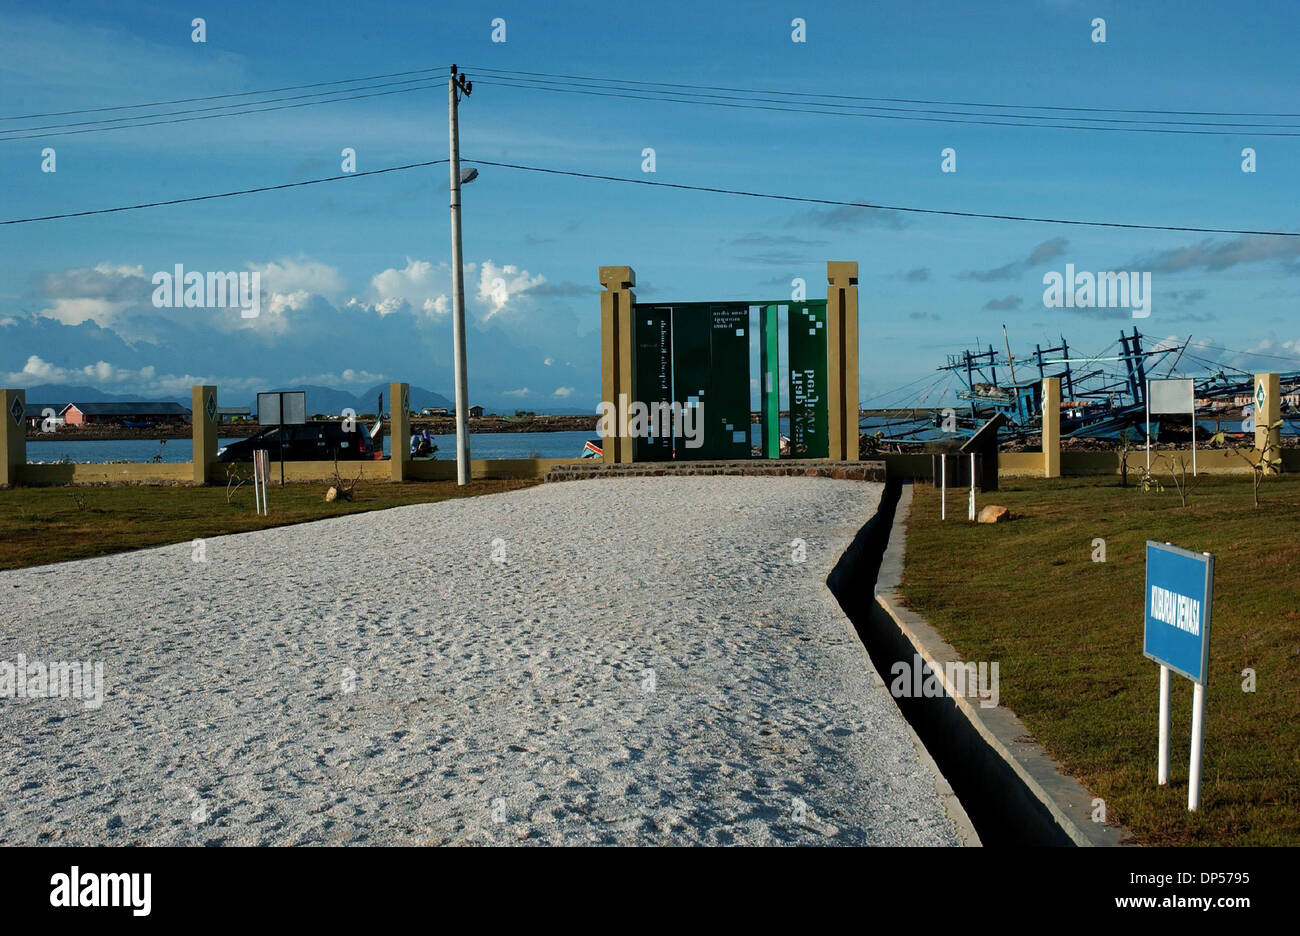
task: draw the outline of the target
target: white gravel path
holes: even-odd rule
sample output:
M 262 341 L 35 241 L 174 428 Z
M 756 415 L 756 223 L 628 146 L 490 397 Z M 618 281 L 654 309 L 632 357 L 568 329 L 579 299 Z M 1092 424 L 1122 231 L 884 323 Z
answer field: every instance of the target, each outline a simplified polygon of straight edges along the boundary
M 201 564 L 189 544 L 0 574 L 0 659 L 103 662 L 106 700 L 94 710 L 73 699 L 0 699 L 0 844 L 430 844 L 453 843 L 958 844 L 927 767 L 921 765 L 900 715 L 824 584 L 827 573 L 878 502 L 879 485 L 805 478 L 657 477 L 550 484 L 513 493 L 402 508 L 206 541 Z M 807 561 L 791 561 L 795 538 L 806 541 Z M 491 560 L 496 539 L 504 540 L 504 565 Z

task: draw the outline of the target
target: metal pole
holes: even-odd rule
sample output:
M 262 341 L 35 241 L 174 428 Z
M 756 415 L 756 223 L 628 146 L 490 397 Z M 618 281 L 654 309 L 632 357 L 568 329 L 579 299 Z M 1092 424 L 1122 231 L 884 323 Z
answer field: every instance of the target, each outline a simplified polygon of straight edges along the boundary
M 1191 414 L 1192 420 L 1192 443 L 1193 465 L 1193 470 L 1194 478 L 1197 474 L 1196 459 L 1196 431 L 1197 425 L 1195 399 L 1194 400 Z
M 467 424 L 467 391 L 463 267 L 462 252 L 457 83 L 453 66 L 453 74 L 449 81 L 450 204 L 453 289 L 453 329 L 458 485 L 466 485 L 470 479 L 470 451 Z
M 1170 669 L 1162 664 L 1160 668 L 1159 711 L 1159 723 L 1158 778 L 1158 785 L 1166 785 L 1168 781 L 1170 712 Z
M 1197 683 L 1194 686 L 1191 750 L 1188 793 L 1188 811 L 1195 811 L 1199 808 L 1205 708 L 1204 689 L 1203 684 Z

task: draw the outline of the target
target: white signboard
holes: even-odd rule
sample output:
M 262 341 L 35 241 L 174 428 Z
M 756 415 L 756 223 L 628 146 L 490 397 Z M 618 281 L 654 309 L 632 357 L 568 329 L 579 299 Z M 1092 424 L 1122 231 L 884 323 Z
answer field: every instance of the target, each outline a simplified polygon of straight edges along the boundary
M 1188 377 L 1180 379 L 1150 379 L 1146 381 L 1147 461 L 1147 472 L 1151 467 L 1151 450 L 1150 427 L 1151 414 L 1189 414 L 1191 418 L 1192 432 L 1192 458 L 1193 476 L 1197 474 L 1196 463 L 1196 439 L 1195 396 L 1194 381 Z
M 1194 409 L 1194 381 L 1189 379 L 1153 379 L 1149 381 L 1149 411 L 1154 414 L 1187 414 Z
M 258 420 L 260 425 L 266 426 L 289 425 L 300 425 L 306 423 L 305 391 L 296 392 L 266 392 L 258 394 Z

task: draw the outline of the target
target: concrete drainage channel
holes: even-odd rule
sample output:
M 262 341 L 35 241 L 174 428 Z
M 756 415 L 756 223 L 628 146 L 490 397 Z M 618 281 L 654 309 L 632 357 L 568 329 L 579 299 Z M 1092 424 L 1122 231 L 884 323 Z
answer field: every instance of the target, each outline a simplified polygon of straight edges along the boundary
M 954 791 L 984 845 L 1108 846 L 1121 844 L 1122 828 L 1091 821 L 1093 795 L 1058 767 L 1009 709 L 981 707 L 975 679 L 967 684 L 964 695 L 949 677 L 961 659 L 925 620 L 904 607 L 895 589 L 901 578 L 904 532 L 902 523 L 911 500 L 912 487 L 892 479 L 886 485 L 877 514 L 866 523 L 830 574 L 826 582 L 849 618 L 886 687 L 895 681 L 893 665 L 905 662 L 910 674 L 919 659 L 923 675 L 933 672 L 948 690 L 940 695 L 896 698 L 897 704 Z

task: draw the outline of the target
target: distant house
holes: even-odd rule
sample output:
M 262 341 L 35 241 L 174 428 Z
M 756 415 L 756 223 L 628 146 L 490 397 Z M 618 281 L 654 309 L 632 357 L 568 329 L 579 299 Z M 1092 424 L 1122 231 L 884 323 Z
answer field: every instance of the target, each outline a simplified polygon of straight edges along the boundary
M 477 405 L 469 407 L 469 414 L 470 418 L 482 418 L 484 414 L 484 407 Z
M 69 403 L 60 414 L 69 426 L 102 425 L 129 426 L 133 424 L 182 423 L 190 421 L 190 410 L 175 402 L 88 402 L 84 403 Z
M 246 406 L 244 407 L 217 407 L 218 423 L 228 423 L 248 421 L 251 420 L 251 407 Z
M 66 403 L 26 403 L 26 417 L 31 427 L 35 429 L 41 429 L 47 416 L 45 414 L 47 410 L 53 413 L 51 429 L 64 426 L 64 421 L 60 414 L 67 405 Z

